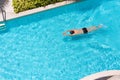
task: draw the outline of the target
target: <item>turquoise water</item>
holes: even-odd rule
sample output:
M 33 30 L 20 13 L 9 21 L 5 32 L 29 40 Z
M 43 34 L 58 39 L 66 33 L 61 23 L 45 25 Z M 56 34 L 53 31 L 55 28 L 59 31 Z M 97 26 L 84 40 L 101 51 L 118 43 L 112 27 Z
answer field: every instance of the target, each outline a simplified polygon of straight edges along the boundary
M 119 42 L 120 36 L 120 0 L 85 0 L 87 1 L 80 2 L 46 11 L 27 16 L 8 21 L 7 22 L 7 30 L 1 33 L 0 36 L 0 80 L 78 80 L 90 74 L 92 74 L 100 71 L 109 70 L 115 70 L 120 69 L 120 40 Z M 88 34 L 72 37 L 65 37 L 61 34 L 65 31 L 69 29 L 74 29 L 74 28 L 78 29 L 84 27 L 88 27 L 94 25 L 100 25 L 98 24 L 103 24 L 103 28 L 94 32 Z

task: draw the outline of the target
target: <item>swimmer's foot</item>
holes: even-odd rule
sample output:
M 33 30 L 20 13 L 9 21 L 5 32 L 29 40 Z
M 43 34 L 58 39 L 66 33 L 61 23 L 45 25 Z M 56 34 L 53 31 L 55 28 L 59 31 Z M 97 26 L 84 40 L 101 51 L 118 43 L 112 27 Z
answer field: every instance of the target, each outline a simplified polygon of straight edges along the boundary
M 102 28 L 103 24 L 100 24 L 98 27 L 98 28 Z

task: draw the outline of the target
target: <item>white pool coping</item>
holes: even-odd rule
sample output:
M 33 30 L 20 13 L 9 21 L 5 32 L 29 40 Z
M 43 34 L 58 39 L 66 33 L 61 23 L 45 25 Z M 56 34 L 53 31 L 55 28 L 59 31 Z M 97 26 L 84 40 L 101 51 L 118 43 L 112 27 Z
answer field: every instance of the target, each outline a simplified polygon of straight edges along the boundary
M 108 70 L 110 71 L 105 71 L 96 73 L 88 76 L 81 79 L 79 80 L 93 80 L 104 77 L 108 76 L 119 75 L 120 75 L 120 70 Z
M 12 6 L 12 0 L 10 0 L 6 6 L 5 8 L 6 14 L 6 20 L 8 20 L 20 17 L 24 16 L 35 13 L 47 10 L 58 7 L 62 6 L 75 2 L 74 0 L 66 1 L 60 2 L 53 4 L 51 4 L 45 7 L 41 7 L 29 10 L 22 12 L 15 14 L 17 13 L 14 13 Z M 0 21 L 2 21 L 3 20 L 1 15 L 2 15 L 0 12 Z

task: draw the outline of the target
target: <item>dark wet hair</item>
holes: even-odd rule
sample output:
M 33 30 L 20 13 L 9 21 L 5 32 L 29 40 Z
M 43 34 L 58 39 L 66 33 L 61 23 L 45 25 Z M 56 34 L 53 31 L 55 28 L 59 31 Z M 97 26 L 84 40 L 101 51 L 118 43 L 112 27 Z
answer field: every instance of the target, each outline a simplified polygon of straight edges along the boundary
M 76 33 L 72 30 L 71 29 L 70 34 L 73 34 Z

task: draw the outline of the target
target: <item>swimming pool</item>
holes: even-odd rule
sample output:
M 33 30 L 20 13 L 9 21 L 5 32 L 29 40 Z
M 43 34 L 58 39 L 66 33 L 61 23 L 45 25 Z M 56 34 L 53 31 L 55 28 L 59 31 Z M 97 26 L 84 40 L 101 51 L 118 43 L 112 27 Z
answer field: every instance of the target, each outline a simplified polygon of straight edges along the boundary
M 88 1 L 79 2 L 69 5 L 42 12 L 23 17 L 7 21 L 7 29 L 6 31 L 1 33 L 0 36 L 0 79 L 3 80 L 78 80 L 81 78 L 90 74 L 105 70 L 120 69 L 120 40 L 119 42 L 120 34 L 119 30 L 120 28 L 120 14 L 120 1 L 118 0 L 86 0 Z M 77 28 L 77 29 L 87 26 L 98 25 L 100 24 L 104 24 L 103 28 L 94 32 L 84 35 L 77 36 L 73 37 L 64 37 L 62 34 L 65 30 Z

